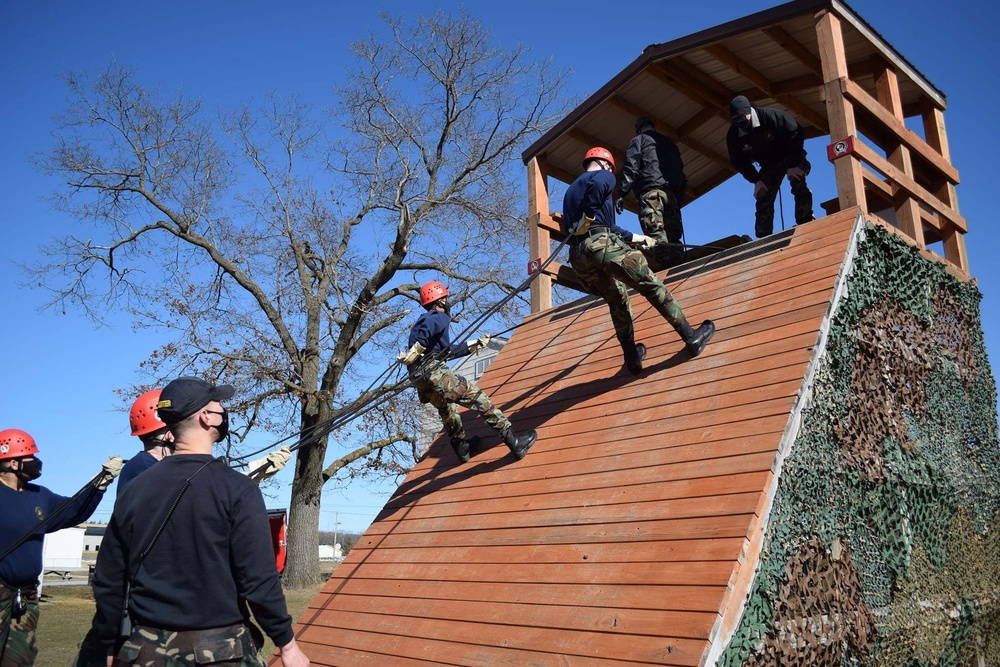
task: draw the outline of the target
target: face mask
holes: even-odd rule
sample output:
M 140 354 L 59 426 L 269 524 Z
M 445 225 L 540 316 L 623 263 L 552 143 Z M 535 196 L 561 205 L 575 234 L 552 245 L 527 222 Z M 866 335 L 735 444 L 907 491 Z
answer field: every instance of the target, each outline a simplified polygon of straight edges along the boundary
M 18 477 L 24 481 L 29 482 L 37 479 L 41 476 L 42 470 L 42 460 L 36 457 L 29 460 L 21 460 L 19 469 L 16 473 Z
M 736 126 L 744 130 L 749 128 L 751 124 L 751 120 L 744 116 L 735 120 Z
M 221 412 L 207 411 L 211 414 L 221 415 L 221 423 L 215 426 L 219 434 L 219 435 L 215 442 L 220 442 L 225 439 L 229 432 L 229 415 L 227 410 L 223 409 Z

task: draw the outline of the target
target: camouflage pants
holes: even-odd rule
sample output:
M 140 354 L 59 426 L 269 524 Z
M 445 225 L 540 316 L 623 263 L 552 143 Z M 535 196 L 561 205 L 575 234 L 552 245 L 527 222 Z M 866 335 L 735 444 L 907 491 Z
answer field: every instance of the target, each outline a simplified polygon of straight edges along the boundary
M 570 262 L 584 286 L 603 297 L 608 305 L 618 340 L 624 351 L 634 345 L 634 325 L 626 286 L 636 290 L 675 328 L 684 320 L 683 311 L 662 282 L 651 271 L 643 254 L 637 250 L 630 248 L 617 234 L 597 232 L 570 247 Z
M 0 667 L 24 667 L 33 665 L 37 656 L 36 633 L 39 615 L 37 587 L 21 588 L 21 601 L 23 612 L 19 618 L 15 618 L 15 603 L 16 591 L 5 585 L 0 585 Z
M 456 373 L 443 363 L 435 363 L 428 371 L 411 377 L 421 403 L 429 403 L 437 409 L 445 430 L 453 441 L 465 439 L 466 432 L 457 408 L 456 404 L 477 411 L 487 424 L 502 437 L 511 427 L 511 423 L 498 408 L 493 405 L 487 395 L 472 381 Z
M 117 653 L 116 667 L 195 667 L 202 665 L 212 665 L 238 667 L 264 667 L 265 663 L 260 658 L 250 632 L 246 626 L 239 624 L 231 626 L 202 630 L 175 631 L 135 625 L 131 634 Z
M 644 193 L 638 198 L 639 208 L 639 221 L 644 234 L 662 243 L 679 243 L 683 235 L 683 227 L 680 207 L 677 196 L 668 188 L 663 190 L 659 189 L 653 189 Z
M 774 203 L 778 196 L 781 183 L 786 174 L 787 168 L 783 162 L 776 165 L 761 166 L 760 173 L 760 178 L 768 188 L 756 201 L 756 211 L 755 234 L 759 238 L 773 233 Z M 804 178 L 796 181 L 789 180 L 794 200 L 794 212 L 796 224 L 802 224 L 813 220 L 813 200 L 812 195 Z M 797 166 L 803 170 L 807 176 L 812 169 L 803 152 L 801 161 Z

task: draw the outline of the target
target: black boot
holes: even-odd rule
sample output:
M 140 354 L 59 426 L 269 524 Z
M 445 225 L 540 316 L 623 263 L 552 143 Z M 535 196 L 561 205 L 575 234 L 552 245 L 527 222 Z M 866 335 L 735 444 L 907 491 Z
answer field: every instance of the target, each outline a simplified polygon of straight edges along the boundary
M 680 324 L 675 327 L 679 334 L 680 334 L 692 356 L 698 356 L 704 349 L 706 344 L 712 337 L 715 331 L 715 324 L 710 320 L 705 320 L 697 330 L 693 330 L 685 319 Z
M 457 457 L 461 463 L 469 462 L 479 443 L 479 436 L 471 436 L 473 437 L 460 440 L 451 439 L 451 445 Z
M 518 436 L 512 427 L 503 436 L 503 440 L 508 446 L 517 459 L 523 459 L 526 455 L 528 450 L 535 442 L 537 435 L 535 430 L 529 430 Z
M 628 369 L 632 374 L 637 375 L 643 370 L 642 362 L 646 355 L 646 346 L 640 342 L 627 347 L 624 351 L 624 357 L 625 363 Z

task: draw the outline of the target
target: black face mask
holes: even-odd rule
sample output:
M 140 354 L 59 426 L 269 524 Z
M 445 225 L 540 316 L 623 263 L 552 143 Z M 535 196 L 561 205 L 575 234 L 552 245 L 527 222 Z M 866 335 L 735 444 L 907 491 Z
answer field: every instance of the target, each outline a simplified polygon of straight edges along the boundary
M 15 474 L 22 480 L 26 482 L 34 481 L 40 477 L 42 473 L 42 460 L 36 457 L 29 460 L 20 459 L 20 468 Z
M 219 435 L 215 442 L 220 442 L 226 438 L 229 433 L 229 412 L 225 408 L 222 412 L 208 411 L 211 414 L 221 415 L 221 423 L 215 426 L 219 434 Z

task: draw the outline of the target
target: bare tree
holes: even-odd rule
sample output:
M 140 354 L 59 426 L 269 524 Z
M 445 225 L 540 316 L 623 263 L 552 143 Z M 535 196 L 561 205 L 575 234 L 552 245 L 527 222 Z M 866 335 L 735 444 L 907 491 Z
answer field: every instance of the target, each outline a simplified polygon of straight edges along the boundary
M 407 24 L 383 15 L 388 30 L 353 45 L 356 64 L 336 90 L 339 102 L 326 116 L 298 99 L 274 97 L 264 108 L 246 107 L 215 117 L 203 111 L 200 101 L 144 89 L 130 70 L 114 64 L 94 77 L 67 76 L 72 98 L 52 148 L 38 159 L 43 169 L 67 179 L 68 187 L 56 194 L 61 204 L 86 224 L 80 233 L 47 246 L 48 264 L 33 268 L 37 281 L 53 291 L 52 305 L 79 307 L 98 321 L 110 310 L 129 312 L 136 327 L 169 331 L 169 342 L 153 352 L 146 364 L 149 377 L 158 381 L 193 371 L 238 386 L 239 437 L 252 432 L 315 432 L 345 412 L 382 396 L 369 382 L 401 347 L 418 285 L 435 277 L 448 282 L 464 315 L 474 315 L 513 287 L 504 256 L 522 243 L 521 176 L 516 152 L 555 119 L 563 75 L 546 62 L 530 60 L 524 48 L 493 47 L 490 32 L 470 16 L 438 13 Z M 318 528 L 321 488 L 332 477 L 406 471 L 414 460 L 412 413 L 398 397 L 384 400 L 367 418 L 298 448 L 292 485 L 287 584 L 308 585 L 318 578 Z

